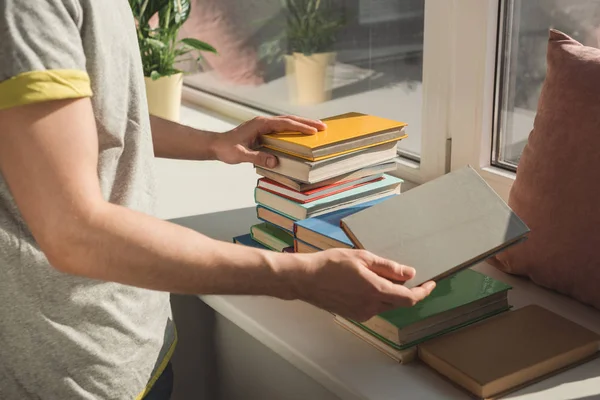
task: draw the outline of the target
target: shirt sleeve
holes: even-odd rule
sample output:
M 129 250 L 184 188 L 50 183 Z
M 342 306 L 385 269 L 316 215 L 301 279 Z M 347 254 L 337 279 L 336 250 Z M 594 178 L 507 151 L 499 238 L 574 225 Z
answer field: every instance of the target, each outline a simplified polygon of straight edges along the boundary
M 87 97 L 92 95 L 90 79 L 86 71 L 86 60 L 80 32 L 80 26 L 82 19 L 81 8 L 75 0 L 0 0 L 0 67 L 0 109 L 4 109 L 27 104 L 53 100 Z

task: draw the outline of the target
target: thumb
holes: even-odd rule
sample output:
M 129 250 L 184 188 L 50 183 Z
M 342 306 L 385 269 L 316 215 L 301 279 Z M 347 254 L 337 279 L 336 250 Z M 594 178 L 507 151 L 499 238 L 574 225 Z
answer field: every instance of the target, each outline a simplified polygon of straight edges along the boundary
M 378 256 L 372 255 L 368 262 L 368 268 L 378 275 L 395 282 L 404 282 L 413 278 L 416 273 L 415 269 L 411 267 L 399 264 L 391 260 L 383 258 Z
M 252 163 L 261 167 L 272 168 L 276 167 L 278 162 L 276 157 L 270 154 L 264 152 L 245 149 L 244 152 L 245 161 Z

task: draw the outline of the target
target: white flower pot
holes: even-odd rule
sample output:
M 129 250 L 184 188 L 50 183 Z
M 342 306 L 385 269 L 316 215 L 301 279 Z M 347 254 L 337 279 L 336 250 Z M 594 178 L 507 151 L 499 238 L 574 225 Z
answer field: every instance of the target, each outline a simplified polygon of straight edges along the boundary
M 329 73 L 329 66 L 334 64 L 336 54 L 332 52 L 327 53 L 318 53 L 307 56 L 300 53 L 294 53 L 290 56 L 286 56 L 286 72 L 288 80 L 288 88 L 290 92 L 290 98 L 293 103 L 304 105 L 323 103 L 331 98 L 332 77 Z
M 179 122 L 180 114 L 183 77 L 183 73 L 160 78 L 154 81 L 150 77 L 145 77 L 146 92 L 149 110 L 150 114 L 172 121 Z

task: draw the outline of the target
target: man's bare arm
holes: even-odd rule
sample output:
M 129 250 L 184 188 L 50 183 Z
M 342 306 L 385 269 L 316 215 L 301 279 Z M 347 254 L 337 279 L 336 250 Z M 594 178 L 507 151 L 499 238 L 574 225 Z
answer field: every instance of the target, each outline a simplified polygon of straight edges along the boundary
M 88 98 L 74 101 L 62 101 L 26 106 L 0 112 L 0 124 L 3 128 L 0 138 L 0 167 L 21 212 L 36 239 L 54 267 L 68 273 L 160 290 L 185 293 L 237 292 L 244 293 L 263 293 L 277 296 L 290 297 L 289 287 L 279 282 L 283 278 L 282 271 L 286 263 L 276 262 L 272 254 L 213 240 L 194 231 L 103 201 L 97 176 L 98 144 L 91 106 Z
M 246 162 L 252 163 L 266 167 L 275 167 L 277 160 L 274 156 L 256 149 L 260 135 L 277 131 L 297 131 L 312 135 L 326 126 L 322 122 L 296 116 L 258 117 L 242 124 L 228 132 L 218 133 L 199 130 L 154 116 L 150 116 L 155 156 L 165 158 L 192 160 L 219 160 L 231 164 Z
M 298 298 L 334 312 L 360 319 L 394 306 L 413 304 L 427 295 L 433 287 L 429 285 L 411 290 L 381 277 L 386 276 L 396 280 L 410 279 L 415 271 L 365 252 L 329 251 L 314 255 L 291 255 L 264 251 L 213 240 L 194 231 L 105 201 L 101 193 L 97 172 L 98 141 L 90 99 L 79 99 L 36 104 L 0 111 L 0 170 L 30 230 L 53 266 L 65 273 L 152 289 L 179 293 L 222 294 L 260 294 L 289 299 Z
M 150 117 L 154 148 L 155 156 L 162 158 L 193 160 L 212 160 L 216 159 L 216 155 L 213 149 L 215 136 L 217 133 L 199 130 L 151 115 Z

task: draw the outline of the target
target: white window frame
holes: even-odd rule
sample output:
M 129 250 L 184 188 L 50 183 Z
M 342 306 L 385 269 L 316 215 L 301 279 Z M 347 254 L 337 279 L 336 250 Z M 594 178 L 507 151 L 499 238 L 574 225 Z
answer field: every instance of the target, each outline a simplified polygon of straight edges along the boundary
M 452 69 L 447 66 L 452 57 L 452 36 L 447 34 L 454 22 L 447 17 L 452 14 L 453 0 L 425 0 L 425 6 L 423 70 L 423 102 L 422 106 L 421 159 L 420 163 L 401 157 L 398 164 L 397 175 L 411 183 L 420 184 L 440 176 L 448 172 L 450 167 L 448 119 L 450 114 Z M 229 118 L 240 122 L 257 116 L 270 114 L 191 87 L 184 86 L 184 100 L 215 112 Z
M 499 36 L 501 32 L 501 0 L 453 0 L 455 25 L 452 30 L 453 40 L 453 56 L 452 111 L 449 123 L 450 136 L 452 140 L 451 153 L 451 171 L 470 164 L 502 198 L 507 200 L 516 175 L 512 172 L 492 165 L 493 132 L 496 119 L 494 114 L 495 98 L 495 85 Z
M 474 167 L 497 193 L 506 200 L 515 177 L 513 172 L 493 166 L 491 162 L 493 137 L 495 94 L 495 85 L 500 27 L 500 10 L 501 0 L 425 0 L 424 44 L 423 65 L 422 143 L 420 164 L 402 157 L 396 174 L 410 183 L 420 184 L 467 165 Z M 186 86 L 184 90 L 184 99 L 239 122 L 261 115 L 271 115 L 265 112 Z

